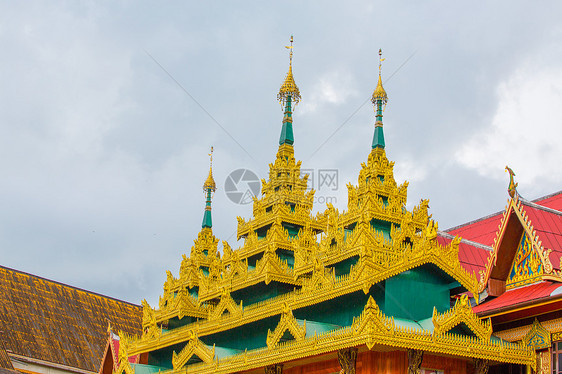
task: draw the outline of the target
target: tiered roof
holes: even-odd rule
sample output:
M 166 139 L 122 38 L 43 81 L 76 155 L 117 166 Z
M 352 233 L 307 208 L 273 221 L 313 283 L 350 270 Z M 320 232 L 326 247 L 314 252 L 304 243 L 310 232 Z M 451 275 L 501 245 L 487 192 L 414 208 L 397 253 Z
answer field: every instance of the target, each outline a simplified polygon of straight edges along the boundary
M 440 354 L 534 365 L 534 355 L 523 346 L 492 339 L 490 323 L 480 319 L 472 312 L 467 296 L 455 301 L 451 296 L 468 291 L 477 295 L 477 279 L 459 262 L 459 249 L 464 245 L 459 238 L 446 238 L 439 234 L 437 224 L 428 218 L 428 201 L 424 200 L 410 212 L 406 208 L 408 182 L 398 185 L 394 179 L 393 165 L 386 157 L 381 110 L 388 99 L 380 78 L 372 99 L 376 114 L 375 133 L 367 162 L 361 165 L 357 185 L 348 184 L 348 209 L 342 212 L 331 206 L 315 216 L 311 215 L 314 191 L 307 191 L 307 177 L 300 175 L 301 162 L 294 159 L 293 104 L 301 98 L 292 73 L 292 48 L 291 44 L 291 65 L 278 97 L 285 109 L 278 151 L 267 180 L 262 180 L 262 196 L 254 199 L 252 219 L 238 218 L 238 238 L 245 240 L 240 248 L 233 249 L 223 241 L 223 257 L 217 250 L 218 240 L 213 234 L 211 225 L 204 225 L 188 257 L 184 255 L 177 278 L 169 272 L 158 308 L 154 309 L 143 301 L 143 336 L 135 338 L 123 333 L 121 337 L 119 374 L 126 371 L 177 373 L 183 371 L 206 373 L 233 372 L 258 368 L 356 346 L 372 349 L 419 349 Z M 144 364 L 131 364 L 127 358 L 139 354 Z

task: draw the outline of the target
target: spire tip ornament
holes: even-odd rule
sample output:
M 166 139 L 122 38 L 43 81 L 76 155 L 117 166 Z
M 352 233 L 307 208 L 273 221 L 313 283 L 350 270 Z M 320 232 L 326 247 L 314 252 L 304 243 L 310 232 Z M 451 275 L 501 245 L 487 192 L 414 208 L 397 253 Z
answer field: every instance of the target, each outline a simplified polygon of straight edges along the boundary
M 382 62 L 386 59 L 382 58 L 382 49 L 379 49 L 379 74 L 377 86 L 374 92 L 373 93 L 371 102 L 375 105 L 377 105 L 378 100 L 379 101 L 385 106 L 388 101 L 388 97 L 386 92 L 383 87 L 382 82 Z
M 375 129 L 372 145 L 372 149 L 383 149 L 384 151 L 385 146 L 382 117 L 383 117 L 383 106 L 385 106 L 388 101 L 388 97 L 383 87 L 382 82 L 382 62 L 385 60 L 382 57 L 382 49 L 379 49 L 379 74 L 377 86 L 373 93 L 371 101 L 374 105 L 374 109 L 376 114 Z
M 211 204 L 212 200 L 212 195 L 216 190 L 216 184 L 213 177 L 212 172 L 212 160 L 213 148 L 212 146 L 209 154 L 210 160 L 210 167 L 209 174 L 203 186 L 203 191 L 204 189 L 206 199 L 205 204 L 205 208 L 204 215 L 202 223 L 202 228 L 212 228 Z
M 284 47 L 290 50 L 290 61 L 289 70 L 283 83 L 277 96 L 278 100 L 281 104 L 285 106 L 289 102 L 293 101 L 295 106 L 298 104 L 301 98 L 299 90 L 294 80 L 292 72 L 293 45 L 293 37 L 292 35 L 290 41 L 291 45 Z
M 216 184 L 213 177 L 212 172 L 212 160 L 213 148 L 211 145 L 211 149 L 209 154 L 210 158 L 210 167 L 209 174 L 203 186 L 203 190 L 205 191 L 210 190 L 213 192 L 217 191 L 216 190 Z

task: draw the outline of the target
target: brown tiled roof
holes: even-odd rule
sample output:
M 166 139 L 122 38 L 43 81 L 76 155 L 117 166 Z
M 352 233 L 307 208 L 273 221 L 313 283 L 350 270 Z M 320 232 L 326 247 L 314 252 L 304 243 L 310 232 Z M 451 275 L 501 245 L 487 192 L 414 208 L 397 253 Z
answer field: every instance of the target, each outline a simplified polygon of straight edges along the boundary
M 8 369 L 0 367 L 0 374 L 21 374 L 21 372 L 12 369 Z
M 5 348 L 14 354 L 91 371 L 97 371 L 103 355 L 108 336 L 107 328 L 109 319 L 115 332 L 122 330 L 131 334 L 140 334 L 141 328 L 142 310 L 141 306 L 119 300 L 4 267 L 0 266 L 0 326 L 4 328 L 3 338 Z
M 2 341 L 5 335 L 5 332 L 1 331 L 0 332 L 0 369 L 13 369 L 13 366 L 10 359 L 7 354 L 7 353 L 4 348 L 4 343 L 3 345 Z M 0 323 L 0 329 L 2 325 Z

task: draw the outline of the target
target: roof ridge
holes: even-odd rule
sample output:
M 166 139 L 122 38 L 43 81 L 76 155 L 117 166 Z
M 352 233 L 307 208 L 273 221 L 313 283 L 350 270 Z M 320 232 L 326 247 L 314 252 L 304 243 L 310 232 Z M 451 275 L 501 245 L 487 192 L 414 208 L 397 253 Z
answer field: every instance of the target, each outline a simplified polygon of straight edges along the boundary
M 460 224 L 444 230 L 444 232 L 448 232 L 467 226 L 477 223 L 477 222 L 486 220 L 500 214 L 505 211 L 505 209 L 500 211 L 493 213 L 487 215 L 473 220 L 465 223 Z M 531 201 L 525 199 L 520 196 L 519 195 L 519 199 L 523 201 L 532 203 L 537 205 L 541 207 L 541 208 L 552 209 L 544 206 L 537 203 L 557 195 L 562 194 L 562 190 L 556 192 L 534 199 Z M 562 213 L 558 211 L 554 210 L 554 212 Z
M 447 229 L 441 232 L 447 232 L 451 231 L 467 226 L 474 224 L 480 221 L 484 221 L 485 220 L 501 214 L 505 211 L 505 209 L 500 211 L 499 211 L 473 220 Z
M 0 265 L 0 268 L 15 272 L 43 280 L 67 287 L 84 292 L 120 302 L 133 306 L 140 307 L 142 306 L 128 301 L 123 300 L 110 296 L 99 293 L 94 291 L 90 291 L 79 287 L 74 286 L 58 281 L 50 279 L 33 274 L 23 271 L 15 269 L 2 265 Z
M 460 241 L 463 243 L 489 251 L 493 251 L 493 247 L 480 243 L 460 237 L 461 239 Z M 443 231 L 438 231 L 438 234 L 442 236 L 443 237 L 450 239 L 454 239 L 456 236 Z
M 557 195 L 562 194 L 562 190 L 559 190 L 559 191 L 552 193 L 549 194 L 532 200 L 532 202 L 536 202 L 535 203 L 540 201 L 545 200 L 549 198 Z
M 531 207 L 548 212 L 558 215 L 562 216 L 562 211 L 558 211 L 558 210 L 541 205 L 531 201 L 529 201 L 519 196 L 519 200 L 524 204 Z

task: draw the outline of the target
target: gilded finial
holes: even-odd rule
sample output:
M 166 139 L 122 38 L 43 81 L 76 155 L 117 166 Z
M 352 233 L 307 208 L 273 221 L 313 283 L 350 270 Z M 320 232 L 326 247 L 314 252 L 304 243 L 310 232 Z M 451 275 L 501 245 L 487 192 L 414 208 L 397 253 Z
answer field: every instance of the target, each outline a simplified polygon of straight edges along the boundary
M 290 41 L 291 45 L 284 47 L 290 50 L 290 61 L 289 70 L 277 96 L 278 100 L 284 106 L 288 101 L 292 101 L 296 106 L 298 104 L 301 98 L 299 90 L 294 80 L 292 72 L 293 45 L 293 37 L 292 35 Z
M 284 47 L 290 50 L 290 66 L 292 66 L 293 50 L 293 35 L 291 35 L 290 41 L 291 45 L 290 46 L 286 46 Z
M 510 178 L 510 182 L 508 188 L 508 193 L 511 198 L 514 198 L 518 193 L 516 189 L 518 185 L 518 183 L 515 183 L 514 178 L 515 174 L 512 169 L 507 166 L 505 167 L 505 171 L 509 173 Z
M 213 148 L 212 146 L 209 154 L 208 154 L 210 158 L 210 167 L 209 174 L 203 186 L 203 191 L 211 190 L 213 193 L 216 189 L 216 184 L 213 177 L 212 172 L 212 162 Z
M 372 103 L 376 105 L 379 99 L 384 106 L 387 103 L 388 99 L 386 92 L 383 87 L 382 82 L 382 62 L 386 59 L 382 58 L 382 49 L 379 49 L 379 74 L 377 86 L 372 96 Z

